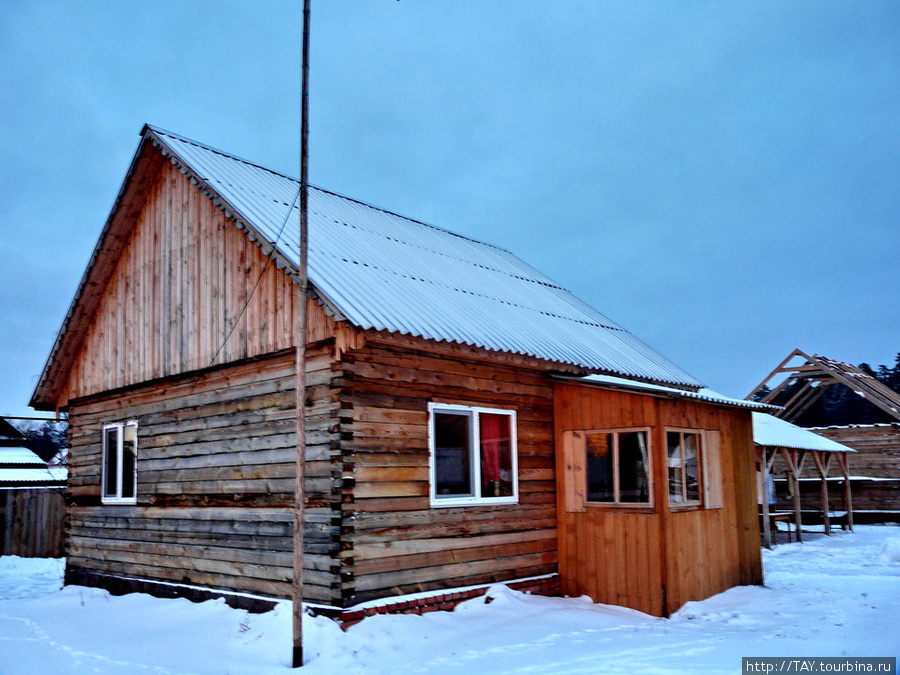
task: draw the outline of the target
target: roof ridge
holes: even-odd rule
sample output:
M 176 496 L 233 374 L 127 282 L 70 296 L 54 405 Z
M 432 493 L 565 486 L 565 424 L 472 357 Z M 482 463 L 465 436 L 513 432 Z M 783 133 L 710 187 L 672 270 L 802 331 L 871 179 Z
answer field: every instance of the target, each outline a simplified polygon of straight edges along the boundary
M 468 241 L 513 255 L 510 250 L 444 228 L 353 197 L 309 183 L 309 187 L 317 191 L 411 222 Z M 214 153 L 226 158 L 231 159 L 281 177 L 298 184 L 301 182 L 295 177 L 206 144 L 165 129 L 147 123 L 143 126 L 158 135 L 163 135 L 195 146 Z

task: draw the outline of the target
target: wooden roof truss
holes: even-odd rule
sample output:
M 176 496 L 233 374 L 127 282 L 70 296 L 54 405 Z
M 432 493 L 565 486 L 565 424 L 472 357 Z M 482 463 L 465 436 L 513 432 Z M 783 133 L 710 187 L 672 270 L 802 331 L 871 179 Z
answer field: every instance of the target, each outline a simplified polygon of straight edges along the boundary
M 853 365 L 818 355 L 811 356 L 796 348 L 789 356 L 785 359 L 747 396 L 748 400 L 753 398 L 776 377 L 783 375 L 788 376 L 764 396 L 759 402 L 780 405 L 783 409 L 773 415 L 794 423 L 831 385 L 842 384 L 858 395 L 864 398 L 900 422 L 900 396 L 876 378 Z M 781 400 L 787 392 L 792 392 L 788 401 Z

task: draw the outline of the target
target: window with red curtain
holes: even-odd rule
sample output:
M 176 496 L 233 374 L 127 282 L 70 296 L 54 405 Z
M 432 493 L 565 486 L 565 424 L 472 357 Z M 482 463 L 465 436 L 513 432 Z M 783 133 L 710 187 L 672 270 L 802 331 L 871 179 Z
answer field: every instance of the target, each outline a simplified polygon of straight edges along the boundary
M 448 506 L 494 501 L 513 504 L 517 498 L 515 431 L 515 411 L 444 404 L 429 404 L 430 432 L 431 496 L 433 505 Z
M 510 416 L 487 413 L 480 413 L 481 474 L 482 496 L 491 497 L 501 497 L 513 495 L 512 474 L 511 470 L 512 466 L 511 433 Z

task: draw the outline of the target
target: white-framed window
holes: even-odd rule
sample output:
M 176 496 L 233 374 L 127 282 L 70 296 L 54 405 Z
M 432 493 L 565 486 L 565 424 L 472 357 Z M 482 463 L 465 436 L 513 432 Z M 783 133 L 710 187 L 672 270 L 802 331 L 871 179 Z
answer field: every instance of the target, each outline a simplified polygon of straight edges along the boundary
M 585 432 L 585 473 L 586 483 L 585 502 L 592 504 L 623 506 L 653 506 L 652 481 L 652 463 L 649 442 L 649 428 L 621 429 Z
M 106 503 L 115 503 L 132 504 L 136 503 L 137 437 L 137 421 L 128 421 L 103 425 L 102 452 L 101 502 Z
M 512 410 L 433 403 L 429 403 L 430 495 L 432 506 L 456 506 L 518 503 L 518 491 L 516 412 Z

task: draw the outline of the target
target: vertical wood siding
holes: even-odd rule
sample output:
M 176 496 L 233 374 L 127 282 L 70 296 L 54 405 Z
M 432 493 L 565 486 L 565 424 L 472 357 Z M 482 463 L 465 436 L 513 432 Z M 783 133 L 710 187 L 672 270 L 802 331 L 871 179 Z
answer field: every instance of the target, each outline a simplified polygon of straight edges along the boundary
M 597 601 L 627 606 L 656 615 L 671 613 L 686 602 L 701 599 L 739 584 L 761 583 L 761 568 L 753 486 L 754 460 L 749 412 L 695 402 L 667 400 L 655 397 L 584 386 L 559 384 L 555 386 L 557 446 L 563 448 L 565 432 L 633 427 L 652 427 L 651 442 L 655 505 L 652 512 L 590 506 L 582 512 L 569 507 L 562 479 L 559 488 L 560 570 L 564 593 L 574 595 L 587 594 Z M 676 511 L 668 507 L 664 435 L 666 427 L 719 431 L 723 508 Z M 558 471 L 564 475 L 566 458 L 560 452 Z
M 274 352 L 294 345 L 296 290 L 287 272 L 280 269 L 217 207 L 173 165 L 166 163 L 147 191 L 145 199 L 75 361 L 61 405 L 72 399 L 155 379 Z M 333 324 L 314 303 L 310 321 L 314 340 L 334 334 Z
M 66 509 L 62 488 L 14 488 L 12 489 L 0 489 L 0 555 L 12 555 L 24 557 L 60 557 L 64 555 L 64 525 Z
M 355 478 L 355 489 L 345 489 L 344 525 L 341 543 L 347 603 L 395 594 L 505 580 L 556 571 L 556 522 L 552 425 L 552 390 L 543 372 L 468 360 L 448 346 L 436 347 L 434 352 L 373 343 L 344 356 L 341 404 L 345 474 Z M 428 401 L 516 409 L 518 425 L 519 504 L 433 508 L 429 507 Z

